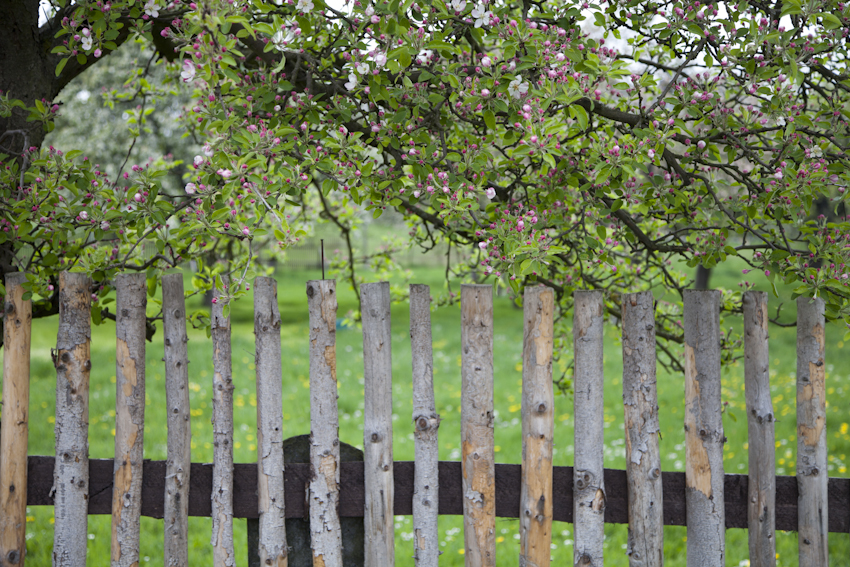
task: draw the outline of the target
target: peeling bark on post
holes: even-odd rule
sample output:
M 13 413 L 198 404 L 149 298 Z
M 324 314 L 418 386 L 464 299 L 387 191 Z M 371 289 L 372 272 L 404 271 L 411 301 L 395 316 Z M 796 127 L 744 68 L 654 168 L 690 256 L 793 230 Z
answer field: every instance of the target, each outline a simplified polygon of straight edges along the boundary
M 798 529 L 799 551 L 799 562 L 801 567 L 828 566 L 828 478 L 826 437 L 825 382 L 825 363 L 824 302 L 822 298 L 813 299 L 799 296 L 797 303 L 797 432 Z
M 164 566 L 169 567 L 188 567 L 188 515 L 191 457 L 190 399 L 188 384 L 188 361 L 186 317 L 183 273 L 164 275 L 162 279 L 164 350 L 168 438 L 165 489 L 164 516 Z
M 338 418 L 335 339 L 337 304 L 334 280 L 316 280 L 307 282 L 307 291 L 310 326 L 310 385 L 311 407 L 311 441 L 310 452 L 311 474 L 309 493 L 309 506 L 311 539 L 314 567 L 342 567 L 342 551 L 341 528 L 338 510 L 340 471 L 339 422 Z
M 574 338 L 575 371 L 574 376 L 575 454 L 574 477 L 574 529 L 575 533 L 574 560 L 575 566 L 602 567 L 603 561 L 605 495 L 603 468 L 604 428 L 604 409 L 603 402 L 604 380 L 603 355 L 603 297 L 600 291 L 577 291 L 575 295 Z
M 256 371 L 257 417 L 259 536 L 258 553 L 260 564 L 266 566 L 287 567 L 288 558 L 285 524 L 283 439 L 281 336 L 276 279 L 269 277 L 257 277 L 254 283 L 254 325 L 256 341 Z
M 654 299 L 651 291 L 623 295 L 622 306 L 623 395 L 624 402 L 629 522 L 628 545 L 629 564 L 633 567 L 661 567 L 663 563 L 663 501 L 659 441 L 659 424 L 656 373 L 656 343 Z
M 495 567 L 495 477 L 494 424 L 493 309 L 492 285 L 461 285 L 462 351 L 462 397 L 461 401 L 462 475 L 465 550 L 465 564 L 470 567 Z
M 745 389 L 748 423 L 748 453 L 749 471 L 748 494 L 748 526 L 750 567 L 776 567 L 775 537 L 775 500 L 776 492 L 775 469 L 775 446 L 774 415 L 770 390 L 769 370 L 768 323 L 768 301 L 766 292 L 746 291 L 743 297 L 745 351 Z
M 546 567 L 550 564 L 552 533 L 553 505 L 553 466 L 554 398 L 552 374 L 554 294 L 550 288 L 540 287 L 526 287 L 524 295 L 524 326 L 522 388 L 522 478 L 520 502 L 520 567 Z
M 430 289 L 428 285 L 415 284 L 410 286 L 410 329 L 412 360 L 413 392 L 413 412 L 415 455 L 413 508 L 414 558 L 416 567 L 438 567 L 439 553 L 438 508 L 439 500 L 438 463 L 438 433 L 440 417 L 436 412 L 434 395 L 432 343 L 430 309 Z
M 115 280 L 116 294 L 116 406 L 114 480 L 112 503 L 112 526 L 111 557 L 112 567 L 138 567 L 139 549 L 143 452 L 145 393 L 146 279 L 144 273 L 118 275 Z
M 91 331 L 91 281 L 85 274 L 62 272 L 59 278 L 59 325 L 54 363 L 57 374 L 55 437 L 56 456 L 53 488 L 54 492 L 55 514 L 53 560 L 53 567 L 74 567 L 86 564 L 87 526 L 89 485 L 88 440 L 88 419 Z
M 222 276 L 217 279 L 214 295 L 215 300 L 212 306 L 211 331 L 213 346 L 213 404 L 212 413 L 214 458 L 213 465 L 212 516 L 212 527 L 211 544 L 213 548 L 214 567 L 230 567 L 234 565 L 233 521 L 233 396 L 230 317 L 224 317 L 225 302 L 221 299 L 229 283 L 228 277 Z
M 365 498 L 364 524 L 365 532 L 365 564 L 371 567 L 392 567 L 394 563 L 394 526 L 393 503 L 394 495 L 392 433 L 392 372 L 390 291 L 388 282 L 364 284 L 360 286 L 363 336 L 365 406 L 364 411 L 364 464 Z
M 723 446 L 725 442 L 722 420 L 721 391 L 719 310 L 720 291 L 684 290 L 685 385 L 686 477 L 687 553 L 687 567 L 713 567 L 725 564 L 725 524 Z
M 22 284 L 26 282 L 26 274 L 21 272 L 7 274 L 4 314 L 3 408 L 0 432 L 0 564 L 24 564 L 26 549 L 27 454 L 31 329 L 32 309 L 31 300 L 23 301 L 24 290 Z

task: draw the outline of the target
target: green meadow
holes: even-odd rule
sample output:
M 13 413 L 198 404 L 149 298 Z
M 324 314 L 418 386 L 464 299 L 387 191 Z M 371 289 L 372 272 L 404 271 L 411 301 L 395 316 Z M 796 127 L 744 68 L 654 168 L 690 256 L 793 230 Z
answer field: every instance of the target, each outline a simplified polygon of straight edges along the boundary
M 308 324 L 305 281 L 321 277 L 315 272 L 278 270 L 283 361 L 284 423 L 285 437 L 309 433 Z M 521 422 L 520 417 L 522 316 L 507 296 L 498 296 L 495 305 L 495 421 L 496 462 L 521 463 Z M 443 420 L 440 429 L 440 459 L 460 459 L 460 314 L 457 306 L 437 308 L 432 314 L 436 403 Z M 235 435 L 235 461 L 256 462 L 256 408 L 252 298 L 248 295 L 233 306 L 232 317 Z M 114 450 L 115 356 L 114 323 L 108 322 L 93 329 L 90 398 L 90 457 L 111 458 Z M 49 352 L 55 345 L 57 318 L 33 323 L 29 452 L 34 455 L 54 454 L 55 373 Z M 777 474 L 795 474 L 795 329 L 771 328 L 772 390 L 777 421 L 776 444 Z M 850 393 L 850 357 L 842 342 L 844 330 L 840 325 L 827 325 L 827 360 L 829 475 L 847 477 L 847 455 L 850 451 L 849 412 L 841 400 Z M 393 306 L 393 412 L 395 460 L 413 460 L 411 368 L 407 303 Z M 362 334 L 354 328 L 337 332 L 340 430 L 341 441 L 362 447 L 363 375 Z M 189 346 L 193 461 L 208 462 L 212 460 L 211 395 L 212 367 L 211 344 L 203 330 L 190 330 Z M 621 373 L 621 348 L 614 325 L 606 326 L 605 467 L 625 467 Z M 663 471 L 683 471 L 685 458 L 683 429 L 684 377 L 659 369 L 658 387 L 662 436 L 661 449 Z M 145 456 L 153 460 L 166 458 L 166 414 L 162 335 L 159 331 L 147 346 Z M 728 441 L 725 447 L 726 472 L 747 472 L 747 434 L 743 390 L 743 364 L 739 361 L 723 371 L 723 400 L 729 404 L 723 419 Z M 50 565 L 53 537 L 53 510 L 49 507 L 29 507 L 27 522 L 27 552 L 29 565 Z M 573 464 L 573 412 L 571 395 L 556 395 L 556 466 Z M 90 516 L 88 531 L 89 566 L 109 565 L 110 516 Z M 463 531 L 460 517 L 445 517 L 440 521 L 443 566 L 463 565 Z M 497 518 L 497 565 L 516 566 L 519 546 L 518 521 Z M 141 562 L 162 565 L 163 525 L 158 519 L 142 518 Z M 190 560 L 193 565 L 211 565 L 209 518 L 190 518 Z M 607 525 L 606 530 L 606 565 L 627 566 L 625 525 Z M 396 561 L 399 566 L 413 565 L 411 517 L 396 517 Z M 565 523 L 555 523 L 551 553 L 556 565 L 572 561 L 573 526 Z M 665 528 L 665 560 L 671 566 L 685 565 L 686 529 L 678 527 Z M 727 530 L 727 566 L 748 565 L 747 532 Z M 777 533 L 778 565 L 797 565 L 796 533 Z M 714 272 L 712 285 L 734 287 L 742 277 L 740 267 L 730 264 Z M 414 281 L 432 284 L 432 296 L 444 292 L 441 269 L 415 269 Z M 830 553 L 836 560 L 850 556 L 850 534 L 830 534 Z M 247 565 L 245 520 L 235 520 L 237 565 Z M 339 282 L 340 317 L 355 306 L 354 294 Z M 723 326 L 741 331 L 740 318 L 727 317 Z M 783 318 L 793 318 L 793 304 L 786 299 Z

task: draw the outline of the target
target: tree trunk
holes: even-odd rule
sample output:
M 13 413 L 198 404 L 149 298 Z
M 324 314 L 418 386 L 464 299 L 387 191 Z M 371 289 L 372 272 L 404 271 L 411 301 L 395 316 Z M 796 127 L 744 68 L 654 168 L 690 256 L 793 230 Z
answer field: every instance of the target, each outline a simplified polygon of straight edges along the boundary
M 56 355 L 54 360 L 57 376 L 55 423 L 56 453 L 54 487 L 55 516 L 53 562 L 53 567 L 74 567 L 86 564 L 87 525 L 89 488 L 88 427 L 91 327 L 91 281 L 85 274 L 62 272 L 59 279 L 60 308 Z

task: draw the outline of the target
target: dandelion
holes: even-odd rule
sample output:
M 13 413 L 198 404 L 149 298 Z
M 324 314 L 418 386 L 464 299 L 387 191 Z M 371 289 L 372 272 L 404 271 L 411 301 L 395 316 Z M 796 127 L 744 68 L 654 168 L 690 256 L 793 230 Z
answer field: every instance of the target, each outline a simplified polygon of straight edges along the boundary
M 528 92 L 528 84 L 523 82 L 521 77 L 516 77 L 508 86 L 508 92 L 512 98 L 519 99 L 523 96 Z
M 184 60 L 181 75 L 183 82 L 188 82 L 194 79 L 196 71 L 193 62 L 189 59 Z

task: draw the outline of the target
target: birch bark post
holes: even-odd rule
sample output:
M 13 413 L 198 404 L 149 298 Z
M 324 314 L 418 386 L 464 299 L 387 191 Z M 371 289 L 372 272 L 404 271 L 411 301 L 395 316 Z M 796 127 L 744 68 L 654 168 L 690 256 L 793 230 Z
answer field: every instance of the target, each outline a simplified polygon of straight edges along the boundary
M 78 567 L 86 563 L 88 501 L 89 489 L 88 436 L 88 421 L 91 332 L 91 280 L 83 273 L 62 272 L 59 277 L 59 324 L 54 364 L 57 374 L 55 425 L 56 458 L 54 476 L 54 500 L 55 511 L 53 567 Z
M 114 478 L 112 502 L 112 525 L 111 558 L 112 567 L 137 567 L 139 560 L 139 549 L 143 453 L 145 394 L 146 282 L 145 273 L 119 274 L 115 279 L 116 295 L 116 404 Z
M 748 422 L 748 453 L 749 471 L 748 494 L 748 536 L 751 567 L 776 567 L 775 536 L 775 447 L 774 416 L 770 390 L 768 331 L 768 301 L 766 292 L 746 291 L 743 296 L 745 356 L 745 392 Z
M 307 290 L 310 328 L 310 386 L 311 408 L 311 439 L 310 452 L 311 474 L 309 493 L 309 506 L 311 539 L 314 567 L 342 567 L 341 526 L 338 512 L 340 469 L 339 425 L 337 397 L 335 337 L 337 306 L 334 280 L 314 280 L 307 282 Z
M 234 565 L 233 518 L 233 395 L 231 348 L 231 328 L 229 314 L 225 317 L 225 308 L 227 304 L 225 291 L 230 283 L 226 276 L 220 276 L 216 281 L 211 317 L 211 333 L 213 345 L 213 404 L 212 413 L 214 462 L 213 460 L 212 525 L 211 544 L 213 548 L 214 567 L 230 567 Z
M 719 311 L 720 291 L 684 290 L 684 335 L 686 398 L 685 422 L 686 442 L 686 485 L 687 567 L 711 567 L 725 564 L 725 521 L 723 447 L 725 440 L 722 422 Z
M 574 485 L 574 564 L 578 566 L 603 567 L 603 557 L 605 495 L 603 466 L 604 448 L 604 408 L 603 403 L 604 381 L 603 354 L 603 297 L 601 291 L 577 291 L 575 295 L 574 330 L 574 354 L 575 358 L 574 385 L 575 444 Z
M 436 413 L 433 378 L 433 363 L 430 306 L 430 289 L 428 285 L 414 284 L 410 286 L 410 329 L 412 360 L 413 398 L 413 412 L 415 455 L 413 510 L 414 546 L 414 559 L 417 567 L 437 567 L 440 553 L 438 523 L 439 492 L 438 469 L 439 456 L 438 435 L 440 416 Z
M 365 530 L 365 565 L 372 567 L 392 567 L 394 563 L 394 520 L 393 507 L 394 491 L 392 437 L 392 372 L 390 290 L 388 282 L 366 283 L 360 286 L 363 336 L 364 371 L 364 464 L 365 498 L 364 526 Z
M 258 552 L 260 564 L 278 567 L 287 567 L 288 557 L 285 524 L 283 439 L 282 394 L 281 323 L 278 302 L 276 279 L 269 277 L 257 277 L 254 283 L 254 326 L 256 341 L 256 371 L 257 417 L 259 534 Z
M 23 301 L 24 290 L 22 286 L 26 281 L 26 274 L 21 272 L 7 274 L 4 313 L 3 407 L 0 434 L 0 563 L 24 565 L 26 550 L 27 453 L 28 433 L 31 329 L 32 309 L 31 300 Z
M 164 517 L 164 564 L 168 567 L 188 567 L 188 515 L 191 457 L 190 398 L 188 384 L 188 352 L 183 273 L 163 275 L 162 282 L 164 349 L 168 437 L 165 488 Z
M 661 567 L 663 563 L 663 502 L 659 440 L 659 424 L 656 373 L 656 340 L 654 299 L 651 291 L 623 295 L 622 308 L 623 393 L 625 419 L 626 457 L 629 507 L 628 552 L 630 565 L 634 567 Z
M 828 554 L 828 478 L 826 438 L 825 381 L 825 331 L 824 302 L 822 298 L 813 299 L 799 296 L 797 300 L 797 363 L 796 389 L 797 407 L 797 462 L 799 563 L 801 567 L 828 566 Z
M 548 567 L 550 563 L 552 534 L 553 506 L 553 447 L 554 425 L 554 395 L 552 378 L 554 295 L 552 289 L 543 287 L 526 287 L 524 295 L 524 325 L 522 387 L 522 478 L 520 504 L 520 567 Z
M 470 567 L 495 567 L 495 482 L 494 417 L 493 314 L 492 285 L 461 285 L 462 394 L 461 399 L 462 471 L 465 553 L 465 564 Z

